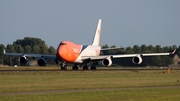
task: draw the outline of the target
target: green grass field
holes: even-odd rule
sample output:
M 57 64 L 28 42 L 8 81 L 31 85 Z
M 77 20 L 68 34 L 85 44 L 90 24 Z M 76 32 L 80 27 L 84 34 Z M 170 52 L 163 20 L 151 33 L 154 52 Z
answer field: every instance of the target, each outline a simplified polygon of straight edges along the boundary
M 58 71 L 50 72 L 46 71 L 42 72 L 0 72 L 0 101 L 42 101 L 86 101 L 107 101 L 111 100 L 116 101 L 179 101 L 180 97 L 180 70 L 171 70 L 171 74 L 167 74 L 167 70 L 143 70 L 139 71 L 137 70 L 119 71 L 113 70 L 115 71 Z

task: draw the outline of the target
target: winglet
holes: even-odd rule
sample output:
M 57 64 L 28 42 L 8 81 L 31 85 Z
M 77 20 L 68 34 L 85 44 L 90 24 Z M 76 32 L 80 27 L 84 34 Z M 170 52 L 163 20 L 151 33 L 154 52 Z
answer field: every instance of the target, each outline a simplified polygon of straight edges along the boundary
M 173 54 L 175 53 L 177 49 L 174 49 L 174 51 L 170 53 Z
M 5 49 L 4 48 L 3 53 L 6 53 Z

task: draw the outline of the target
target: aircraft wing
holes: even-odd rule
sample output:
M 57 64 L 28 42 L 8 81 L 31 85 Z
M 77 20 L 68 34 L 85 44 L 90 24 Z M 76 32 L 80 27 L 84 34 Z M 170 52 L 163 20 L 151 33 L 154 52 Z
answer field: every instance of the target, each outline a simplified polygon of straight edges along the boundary
M 56 59 L 56 56 L 55 55 L 51 55 L 39 54 L 31 54 L 17 53 L 6 53 L 5 49 L 3 53 L 5 54 L 3 55 L 16 56 L 24 56 L 28 57 L 39 58 L 43 57 L 49 59 Z
M 128 54 L 114 55 L 108 55 L 94 56 L 83 56 L 82 59 L 85 60 L 87 59 L 92 60 L 101 60 L 105 59 L 109 57 L 114 58 L 123 58 L 134 57 L 139 56 L 143 57 L 144 56 L 159 56 L 166 55 L 170 55 L 175 53 L 176 49 L 172 52 L 168 53 L 149 53 L 135 54 Z

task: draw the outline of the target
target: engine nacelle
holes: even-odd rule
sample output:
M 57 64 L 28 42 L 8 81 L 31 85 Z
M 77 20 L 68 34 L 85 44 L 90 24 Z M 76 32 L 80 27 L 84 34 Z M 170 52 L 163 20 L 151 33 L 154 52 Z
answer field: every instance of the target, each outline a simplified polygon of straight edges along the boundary
M 45 66 L 47 62 L 45 58 L 40 58 L 37 62 L 39 66 Z
M 28 58 L 25 56 L 23 56 L 19 58 L 20 63 L 25 64 L 28 62 Z
M 107 58 L 102 61 L 102 63 L 104 66 L 108 66 L 112 65 L 112 62 L 111 57 L 109 57 Z
M 133 63 L 136 64 L 141 64 L 142 63 L 142 59 L 141 56 L 137 55 L 139 56 L 134 57 L 132 60 Z

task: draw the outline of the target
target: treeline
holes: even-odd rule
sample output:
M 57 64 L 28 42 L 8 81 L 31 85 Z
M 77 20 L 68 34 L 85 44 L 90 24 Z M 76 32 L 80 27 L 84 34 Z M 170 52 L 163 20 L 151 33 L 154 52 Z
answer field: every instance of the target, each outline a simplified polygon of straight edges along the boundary
M 25 53 L 40 54 L 44 54 L 55 55 L 56 49 L 52 46 L 48 47 L 45 42 L 39 38 L 26 37 L 23 39 L 17 39 L 13 44 L 9 44 L 6 46 L 5 46 L 2 44 L 0 44 L 0 64 L 4 64 L 13 65 L 13 63 L 18 63 L 18 61 L 19 57 L 15 57 L 5 56 L 3 54 L 3 50 L 6 49 L 6 52 L 21 53 Z M 143 44 L 142 46 L 135 45 L 132 47 L 127 47 L 115 49 L 116 50 L 103 51 L 103 54 L 107 55 L 110 54 L 127 54 L 146 53 L 154 53 L 167 52 L 171 52 L 175 49 L 177 49 L 176 53 L 180 58 L 180 45 L 178 48 L 176 45 L 170 46 L 161 47 L 160 45 L 153 46 L 151 45 L 147 46 Z M 167 65 L 172 64 L 172 57 L 168 56 L 155 56 L 153 57 L 143 57 L 143 61 L 141 65 L 134 65 L 131 60 L 133 59 L 131 58 L 117 59 L 113 60 L 113 63 L 116 64 L 124 66 L 144 66 L 151 65 L 149 66 L 160 65 Z M 115 45 L 111 46 L 109 46 L 106 44 L 107 45 L 103 45 L 102 48 L 116 48 L 116 46 Z M 55 64 L 54 60 L 48 60 L 48 64 Z

